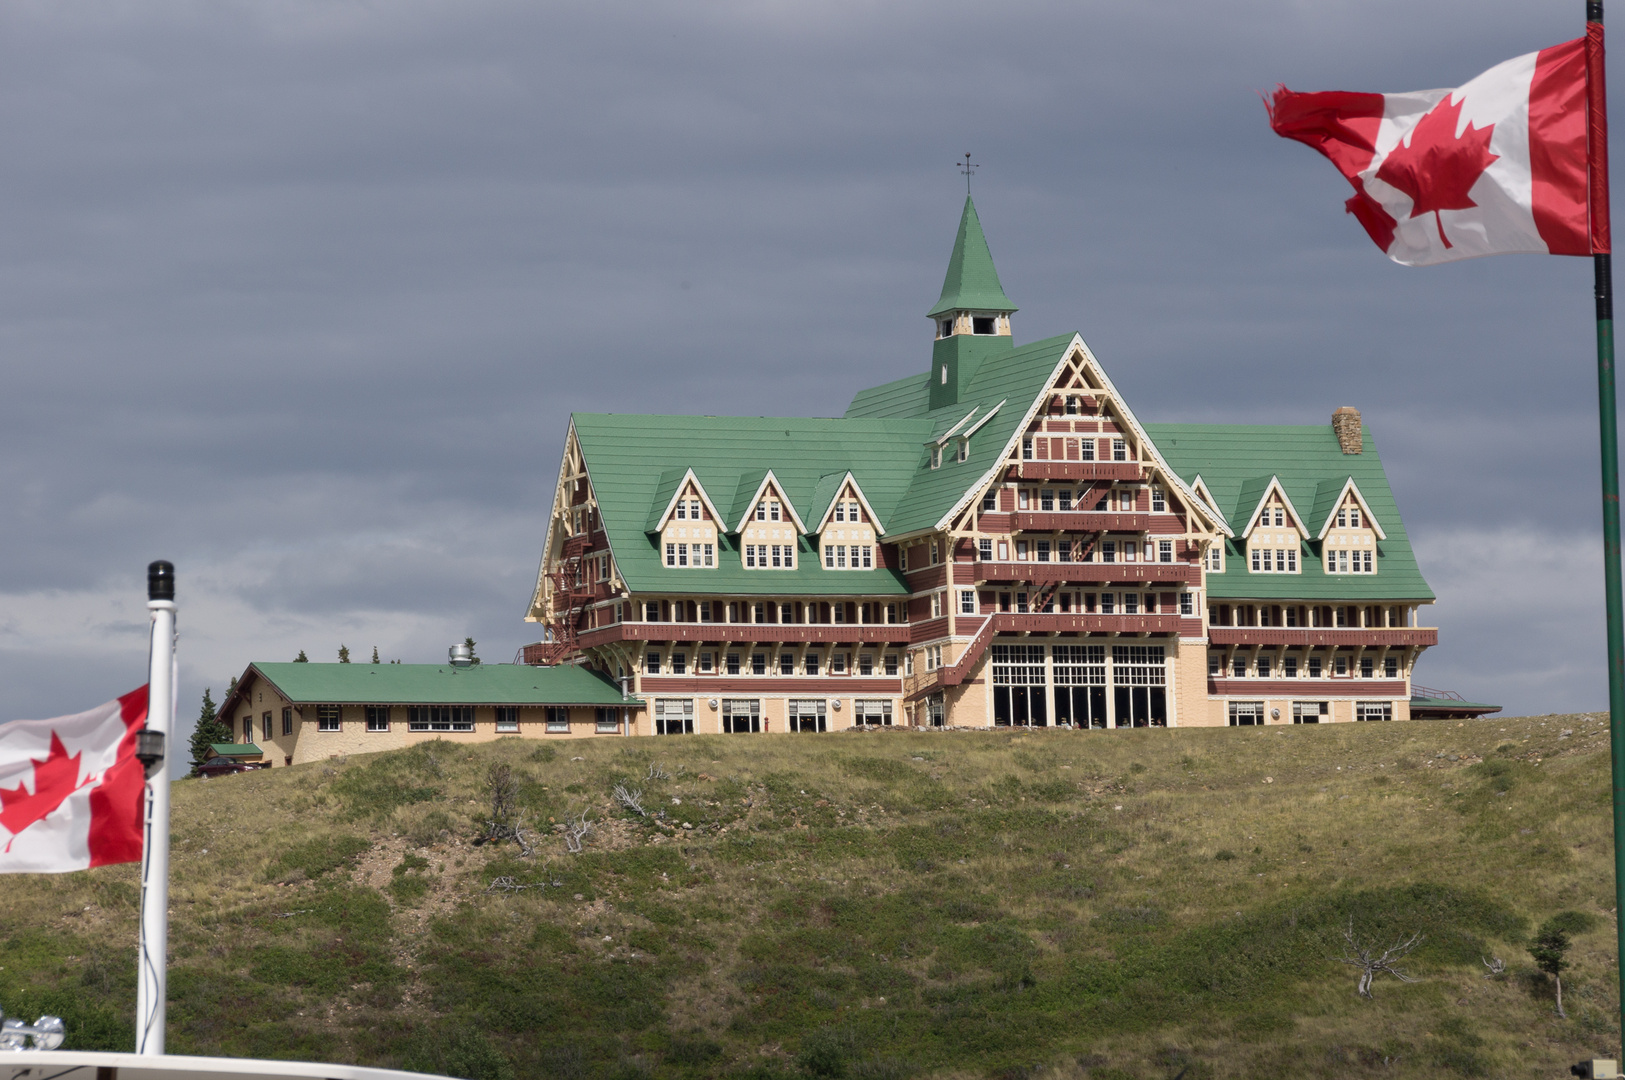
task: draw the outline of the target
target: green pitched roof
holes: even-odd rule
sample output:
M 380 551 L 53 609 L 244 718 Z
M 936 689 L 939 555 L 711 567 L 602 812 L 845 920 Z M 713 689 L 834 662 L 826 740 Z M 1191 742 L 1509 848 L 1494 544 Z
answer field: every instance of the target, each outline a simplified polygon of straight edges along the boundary
M 569 665 L 550 667 L 484 663 L 463 668 L 444 664 L 253 663 L 250 668 L 275 686 L 289 700 L 298 703 L 369 704 L 444 704 L 623 705 L 620 688 L 605 677 L 581 667 Z
M 1352 476 L 1388 538 L 1377 542 L 1377 573 L 1327 575 L 1316 545 L 1302 544 L 1299 574 L 1251 573 L 1236 542 L 1227 542 L 1226 571 L 1207 575 L 1210 596 L 1217 599 L 1431 600 L 1435 597 L 1422 577 L 1370 431 L 1364 430 L 1364 453 L 1345 456 L 1330 425 L 1288 426 L 1200 424 L 1144 424 L 1145 429 L 1170 466 L 1189 484 L 1198 474 L 1221 507 L 1237 507 L 1236 529 L 1244 525 L 1271 474 L 1277 477 L 1295 507 L 1314 507 L 1306 524 L 1316 531 L 1324 521 L 1326 505 Z M 1253 503 L 1241 510 L 1249 495 Z
M 967 196 L 962 216 L 939 301 L 927 315 L 932 318 L 956 310 L 975 310 L 999 312 L 1013 312 L 1018 310 L 1009 300 L 1002 288 L 972 200 Z
M 690 594 L 901 595 L 908 591 L 898 575 L 888 570 L 825 570 L 807 538 L 796 538 L 799 553 L 795 570 L 745 569 L 735 535 L 720 538 L 716 568 L 667 568 L 651 528 L 653 503 L 670 498 L 671 476 L 690 468 L 727 517 L 725 529 L 736 527 L 769 469 L 804 523 L 811 529 L 823 515 L 847 471 L 851 472 L 889 538 L 934 527 L 994 466 L 1074 338 L 1066 335 L 1009 350 L 982 364 L 956 405 L 929 411 L 925 375 L 887 385 L 917 383 L 920 392 L 891 393 L 886 386 L 858 394 L 844 418 L 704 417 L 575 413 L 572 420 L 617 568 L 632 592 L 678 591 Z M 928 444 L 975 409 L 975 422 L 998 410 L 972 437 L 967 461 L 956 461 L 951 440 L 939 468 L 931 470 Z

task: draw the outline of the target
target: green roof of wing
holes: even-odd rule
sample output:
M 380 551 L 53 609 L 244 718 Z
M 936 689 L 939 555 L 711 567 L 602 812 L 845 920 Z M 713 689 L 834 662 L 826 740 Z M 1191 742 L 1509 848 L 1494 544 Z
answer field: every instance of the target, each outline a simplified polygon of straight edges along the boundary
M 275 686 L 288 700 L 298 703 L 363 704 L 489 704 L 622 705 L 621 690 L 607 678 L 581 667 L 569 665 L 550 667 L 484 663 L 464 668 L 439 664 L 254 663 L 251 668 Z
M 1167 462 L 1188 484 L 1198 473 L 1220 506 L 1240 506 L 1244 487 L 1274 474 L 1296 507 L 1316 507 L 1311 516 L 1319 514 L 1325 490 L 1338 491 L 1352 476 L 1388 538 L 1377 542 L 1377 573 L 1327 575 L 1314 545 L 1300 546 L 1300 573 L 1251 573 L 1236 542 L 1227 542 L 1226 571 L 1206 575 L 1210 596 L 1220 599 L 1432 600 L 1434 595 L 1422 576 L 1370 432 L 1363 430 L 1364 453 L 1345 456 L 1330 425 L 1290 426 L 1206 424 L 1144 424 L 1145 429 Z M 1317 531 L 1321 522 L 1308 521 L 1310 528 Z M 1238 528 L 1245 522 L 1245 514 L 1233 525 Z
M 264 753 L 256 744 L 217 743 L 211 744 L 209 748 L 215 756 L 230 757 L 257 756 Z
M 972 200 L 967 197 L 940 298 L 928 314 L 930 318 L 956 310 L 1011 312 L 1018 310 L 1009 300 L 1002 288 Z
M 956 405 L 929 412 L 926 394 L 893 395 L 883 392 L 911 381 L 925 387 L 923 375 L 859 394 L 844 418 L 718 417 L 576 414 L 572 419 L 618 571 L 633 593 L 668 590 L 691 594 L 900 595 L 907 591 L 900 577 L 890 570 L 825 571 L 806 537 L 795 538 L 800 553 L 795 570 L 749 570 L 742 565 L 736 535 L 719 538 L 716 568 L 666 568 L 658 540 L 646 531 L 651 506 L 672 470 L 692 468 L 700 483 L 720 500 L 729 492 L 725 531 L 737 527 L 764 475 L 771 470 L 805 525 L 814 528 L 849 470 L 889 538 L 931 528 L 995 465 L 1030 407 L 1045 387 L 1074 335 L 1065 335 L 1013 349 L 983 363 Z M 939 469 L 930 469 L 927 444 L 976 409 L 977 421 L 997 408 L 997 412 L 971 438 L 968 461 L 957 462 L 950 446 Z M 794 526 L 781 525 L 788 541 Z

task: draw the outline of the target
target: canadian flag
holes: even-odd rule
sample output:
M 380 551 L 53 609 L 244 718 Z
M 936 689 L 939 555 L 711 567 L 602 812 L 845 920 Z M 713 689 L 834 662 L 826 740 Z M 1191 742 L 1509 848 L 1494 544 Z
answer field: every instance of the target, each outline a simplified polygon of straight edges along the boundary
M 116 700 L 83 713 L 46 720 L 23 720 L 0 724 L 0 872 L 65 872 L 114 863 L 141 861 L 143 845 L 142 815 L 145 780 L 143 764 L 135 757 L 137 736 L 147 717 L 148 689 L 144 686 Z
M 1294 93 L 1280 86 L 1267 104 L 1273 131 L 1311 146 L 1331 160 L 1356 191 L 1346 204 L 1379 247 L 1398 263 L 1426 265 L 1485 255 L 1523 252 L 1585 256 L 1608 251 L 1605 205 L 1591 221 L 1588 213 L 1588 88 L 1599 104 L 1593 122 L 1601 126 L 1600 89 L 1587 87 L 1587 37 L 1502 62 L 1457 89 L 1388 94 L 1334 92 Z M 1600 65 L 1601 26 L 1596 26 L 1592 45 Z

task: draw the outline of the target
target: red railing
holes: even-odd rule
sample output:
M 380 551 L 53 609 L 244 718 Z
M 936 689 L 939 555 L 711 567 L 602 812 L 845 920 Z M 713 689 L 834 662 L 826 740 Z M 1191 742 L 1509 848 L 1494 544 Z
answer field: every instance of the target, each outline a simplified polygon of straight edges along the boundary
M 1057 479 L 1080 480 L 1113 480 L 1138 481 L 1144 478 L 1143 467 L 1137 462 L 1094 462 L 1033 459 L 1020 461 L 1010 469 L 1014 479 L 1033 480 Z
M 1210 644 L 1243 646 L 1264 645 L 1345 646 L 1381 646 L 1426 647 L 1436 645 L 1438 640 L 1438 628 L 1378 628 L 1356 629 L 1227 627 L 1216 626 L 1207 628 Z
M 1027 582 L 1038 584 L 1053 582 L 1067 582 L 1137 585 L 1148 584 L 1201 584 L 1201 570 L 1197 565 L 1185 563 L 1087 563 L 979 562 L 975 564 L 978 580 L 993 582 Z

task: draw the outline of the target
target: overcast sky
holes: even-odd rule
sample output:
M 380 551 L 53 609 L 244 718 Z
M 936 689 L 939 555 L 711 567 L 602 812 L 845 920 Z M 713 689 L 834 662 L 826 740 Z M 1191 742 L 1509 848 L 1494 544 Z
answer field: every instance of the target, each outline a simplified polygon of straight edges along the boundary
M 1416 679 L 1521 713 L 1606 707 L 1590 261 L 1521 255 L 1418 270 L 1390 264 L 1342 208 L 1348 185 L 1314 152 L 1270 133 L 1258 94 L 1271 88 L 1395 91 L 1457 85 L 1499 61 L 1582 34 L 1582 1 L 912 3 L 225 2 L 14 0 L 0 12 L 0 337 L 5 385 L 0 397 L 0 719 L 79 711 L 140 684 L 146 667 L 145 563 L 168 557 L 179 574 L 183 724 L 250 661 L 353 654 L 427 663 L 470 634 L 487 660 L 506 661 L 538 631 L 524 622 L 570 411 L 840 415 L 855 389 L 921 370 L 964 190 L 954 159 L 974 153 L 976 202 L 1023 340 L 1080 331 L 1142 420 L 1322 424 L 1343 404 L 1365 414 L 1437 602 L 1441 644 L 1422 659 Z

